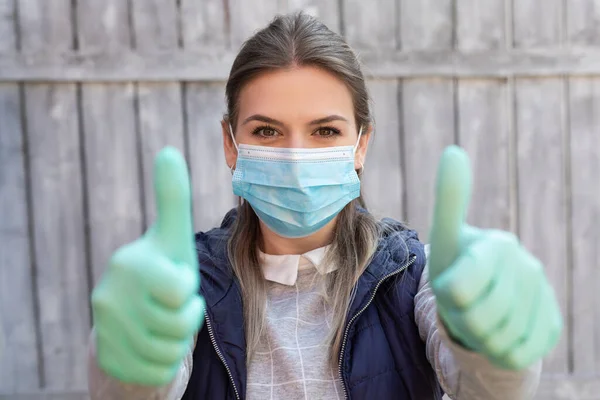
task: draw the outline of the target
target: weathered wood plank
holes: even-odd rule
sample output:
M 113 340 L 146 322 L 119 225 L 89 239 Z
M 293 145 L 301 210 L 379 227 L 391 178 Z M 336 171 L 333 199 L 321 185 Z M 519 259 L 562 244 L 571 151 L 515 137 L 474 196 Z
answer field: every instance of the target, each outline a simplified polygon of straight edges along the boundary
M 357 0 L 343 0 L 343 19 L 346 39 L 354 49 L 395 49 L 398 47 L 397 2 L 389 0 L 380 0 L 368 2 Z
M 569 266 L 567 257 L 566 192 L 564 178 L 565 170 L 562 126 L 564 121 L 563 98 L 563 83 L 559 80 L 518 80 L 516 88 L 517 113 L 516 120 L 518 157 L 519 217 L 519 232 L 523 243 L 532 253 L 543 261 L 548 276 L 554 287 L 563 315 L 568 316 L 568 294 L 566 285 Z M 547 360 L 545 371 L 554 373 L 567 372 L 568 348 L 570 332 L 566 329 L 555 351 Z
M 17 40 L 16 35 L 17 29 L 15 29 L 17 23 L 16 2 L 13 0 L 0 0 L 0 39 L 0 53 L 5 53 L 12 54 L 16 53 L 17 47 Z
M 404 81 L 402 92 L 404 135 L 404 154 L 406 168 L 407 214 L 408 222 L 418 231 L 421 239 L 427 242 L 434 200 L 435 175 L 439 158 L 444 148 L 455 141 L 455 126 L 454 81 L 445 79 L 412 79 Z M 417 50 L 447 49 L 451 50 L 453 44 L 452 21 L 452 2 L 448 0 L 403 0 L 400 8 L 401 34 L 400 41 L 403 49 Z
M 400 41 L 402 49 L 408 50 L 419 49 L 452 49 L 454 39 L 453 26 L 453 0 L 401 0 L 400 5 Z
M 130 0 L 131 8 L 131 17 L 132 25 L 130 28 L 133 35 L 135 47 L 143 53 L 154 50 L 173 50 L 178 48 L 179 38 L 179 10 L 176 2 L 165 0 Z
M 573 286 L 572 290 L 573 306 L 572 314 L 573 328 L 573 368 L 575 373 L 584 373 L 588 374 L 600 372 L 600 312 L 593 296 L 600 291 L 598 267 L 600 263 L 600 228 L 600 192 L 598 188 L 598 174 L 600 170 L 600 137 L 598 116 L 600 112 L 600 82 L 596 79 L 570 79 L 570 116 L 571 194 L 571 209 L 573 257 Z
M 394 80 L 385 81 L 378 80 L 368 82 L 369 91 L 373 101 L 373 112 L 375 120 L 375 131 L 370 143 L 365 164 L 365 173 L 362 181 L 363 193 L 370 211 L 379 217 L 391 217 L 401 221 L 405 218 L 402 199 L 403 193 L 402 161 L 400 156 L 401 146 L 401 139 L 399 115 L 399 93 L 398 82 Z
M 235 205 L 231 184 L 231 174 L 224 158 L 220 120 L 225 111 L 224 101 L 218 101 L 224 98 L 224 85 L 216 83 L 208 84 L 188 84 L 186 98 L 187 126 L 190 158 L 189 163 L 192 178 L 194 216 L 196 229 L 205 231 L 219 224 L 225 213 Z
M 509 169 L 509 123 L 506 113 L 506 87 L 503 82 L 475 81 L 460 81 L 458 89 L 458 102 L 459 106 L 458 119 L 458 142 L 469 154 L 474 172 L 473 181 L 473 195 L 469 208 L 468 221 L 478 227 L 511 230 L 510 182 Z
M 229 0 L 231 43 L 232 47 L 235 51 L 240 47 L 242 43 L 257 31 L 265 27 L 277 14 L 281 12 L 281 8 L 278 1 L 260 0 L 250 2 L 245 0 Z
M 564 83 L 561 79 L 517 79 L 515 88 L 516 104 L 517 159 L 518 177 L 519 231 L 523 243 L 544 262 L 548 276 L 555 289 L 562 313 L 567 316 L 570 311 L 567 284 L 571 266 L 568 258 L 566 208 L 568 195 L 565 184 L 566 150 L 563 146 L 566 122 Z M 520 48 L 526 48 L 559 45 L 563 40 L 564 32 L 562 0 L 524 0 L 512 3 L 514 18 L 514 46 Z M 568 372 L 570 333 L 568 323 L 561 340 L 552 356 L 546 360 L 545 371 L 555 373 Z
M 0 391 L 12 393 L 24 390 L 31 390 L 39 387 L 38 366 L 38 346 L 36 340 L 37 331 L 34 312 L 34 304 L 32 260 L 30 256 L 30 237 L 27 204 L 27 192 L 28 188 L 21 116 L 21 100 L 18 86 L 14 84 L 0 85 L 0 207 L 2 214 L 0 230 L 0 330 L 4 340 L 4 347 L 0 352 Z
M 229 2 L 225 2 L 221 0 L 206 0 L 202 1 L 192 0 L 180 0 L 180 14 L 183 46 L 187 49 L 199 48 L 224 49 L 229 47 L 230 41 L 231 13 L 235 6 Z M 250 4 L 247 1 L 243 4 Z M 229 72 L 228 68 L 224 72 Z
M 287 13 L 301 11 L 314 16 L 327 25 L 330 30 L 337 32 L 341 32 L 341 19 L 339 5 L 339 1 L 323 0 L 287 0 L 285 7 L 282 11 Z
M 402 115 L 404 138 L 404 147 L 402 156 L 405 160 L 406 176 L 406 188 L 408 196 L 406 207 L 408 224 L 418 231 L 421 241 L 427 242 L 434 203 L 435 176 L 438 162 L 445 147 L 454 143 L 454 129 L 453 88 L 452 83 L 445 80 L 404 80 L 402 92 L 402 102 L 403 106 Z
M 75 86 L 71 84 L 58 87 L 45 85 L 28 85 L 26 89 L 26 114 L 31 172 L 35 249 L 37 264 L 37 287 L 40 304 L 40 321 L 46 387 L 54 389 L 81 389 L 86 387 L 86 372 L 81 366 L 85 363 L 90 321 L 88 302 L 88 279 L 86 271 L 86 247 L 84 229 L 83 195 L 76 96 Z
M 483 3 L 477 0 L 456 0 L 456 46 L 458 50 L 467 52 L 474 51 L 482 51 L 498 49 L 504 49 L 506 40 L 505 27 L 505 0 L 490 0 Z
M 519 0 L 512 2 L 513 13 L 514 45 L 521 48 L 540 46 L 551 46 L 560 42 L 563 28 L 563 19 L 562 4 L 563 0 Z
M 142 81 L 225 81 L 236 53 L 229 51 L 207 51 L 199 50 L 171 50 L 145 54 L 129 51 L 121 51 L 112 53 L 92 52 L 81 54 L 73 52 L 50 54 L 45 53 L 8 55 L 0 52 L 0 82 L 26 81 L 31 82 L 119 82 Z M 600 76 L 600 50 L 596 47 L 548 47 L 544 48 L 528 48 L 503 51 L 499 50 L 464 52 L 448 50 L 430 50 L 380 51 L 376 49 L 360 50 L 360 57 L 364 64 L 364 73 L 368 78 L 469 77 L 487 78 L 518 77 L 591 76 Z
M 510 182 L 509 169 L 509 135 L 511 123 L 508 119 L 507 84 L 502 80 L 472 80 L 462 79 L 457 82 L 457 94 L 458 142 L 470 155 L 474 173 L 473 199 L 470 204 L 468 219 L 470 223 L 481 227 L 511 230 Z M 484 4 L 477 0 L 459 0 L 456 5 L 456 47 L 461 51 L 486 51 L 503 48 L 505 44 L 504 0 L 489 0 Z
M 84 209 L 76 96 L 75 85 L 27 84 L 24 91 L 25 114 L 29 158 L 33 223 L 34 252 L 37 263 L 36 274 L 42 356 L 42 386 L 49 389 L 82 389 L 86 387 L 86 373 L 81 367 L 85 361 L 89 330 L 88 285 L 86 270 L 86 254 Z M 56 1 L 51 4 L 43 0 L 19 0 L 21 46 L 24 52 L 43 51 L 49 49 L 58 53 L 72 50 L 74 36 L 71 24 L 71 2 L 67 0 Z
M 28 176 L 26 172 L 25 145 L 21 114 L 21 96 L 18 84 L 0 84 L 0 208 L 2 215 L 0 226 L 0 330 L 0 348 L 0 391 L 12 393 L 22 390 L 31 390 L 39 387 L 38 360 L 38 337 L 34 309 L 37 305 L 33 291 L 33 266 L 30 251 L 31 247 L 27 204 Z M 16 27 L 18 23 L 16 16 L 16 2 L 9 0 L 0 0 L 0 52 L 10 55 L 16 53 L 17 49 Z
M 81 104 L 85 151 L 86 185 L 88 197 L 90 236 L 90 255 L 94 282 L 96 282 L 104 270 L 111 254 L 120 246 L 138 237 L 142 233 L 143 219 L 140 188 L 141 177 L 134 109 L 134 100 L 135 92 L 132 84 L 120 85 L 87 84 L 82 86 Z M 120 48 L 129 48 L 131 41 L 129 29 L 127 3 L 119 0 L 111 0 L 100 2 L 80 2 L 78 9 L 79 42 L 83 52 L 94 50 L 104 51 L 109 53 Z
M 573 78 L 569 80 L 570 143 L 571 213 L 573 264 L 572 294 L 573 350 L 573 372 L 591 374 L 600 372 L 600 313 L 592 296 L 600 290 L 600 275 L 597 270 L 600 263 L 600 253 L 598 247 L 600 240 L 600 198 L 598 184 L 600 138 L 598 113 L 600 109 L 600 82 L 596 79 Z M 567 1 L 567 26 L 566 39 L 571 45 L 596 46 L 600 43 L 600 32 L 597 21 L 600 17 L 600 1 L 594 0 Z
M 138 108 L 137 122 L 139 127 L 143 181 L 143 194 L 142 199 L 145 211 L 146 225 L 150 224 L 155 220 L 156 214 L 153 190 L 153 168 L 155 155 L 165 146 L 172 146 L 178 148 L 185 155 L 184 140 L 184 134 L 181 84 L 175 82 L 171 83 L 140 83 L 136 85 Z M 178 10 L 175 2 L 162 0 L 132 0 L 132 18 L 134 22 L 133 31 L 136 48 L 140 51 L 145 52 L 162 49 L 176 49 L 179 45 L 177 21 Z M 191 18 L 190 10 L 187 10 L 186 18 Z
M 600 20 L 600 1 L 596 0 L 572 0 L 566 2 L 566 36 L 570 44 L 596 46 L 600 45 L 600 29 L 598 29 L 598 20 Z

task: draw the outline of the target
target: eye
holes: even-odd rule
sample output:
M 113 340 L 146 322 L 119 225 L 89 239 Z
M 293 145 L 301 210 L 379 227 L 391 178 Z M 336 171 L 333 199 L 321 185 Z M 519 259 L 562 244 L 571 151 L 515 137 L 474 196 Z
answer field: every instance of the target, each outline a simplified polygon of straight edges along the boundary
M 340 130 L 332 127 L 321 127 L 316 131 L 316 135 L 320 136 L 318 137 L 328 138 L 337 136 L 341 134 Z
M 254 135 L 259 136 L 263 138 L 272 138 L 277 136 L 278 132 L 273 128 L 269 126 L 260 126 L 255 129 L 252 133 Z

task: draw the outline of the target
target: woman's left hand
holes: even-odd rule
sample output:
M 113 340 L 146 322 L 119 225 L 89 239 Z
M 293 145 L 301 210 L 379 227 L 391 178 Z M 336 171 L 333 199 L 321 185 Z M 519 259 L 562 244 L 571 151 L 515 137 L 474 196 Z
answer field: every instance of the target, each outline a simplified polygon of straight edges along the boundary
M 543 265 L 519 243 L 518 237 L 509 232 L 494 230 L 481 230 L 465 224 L 465 217 L 471 194 L 471 172 L 468 155 L 461 149 L 453 145 L 444 152 L 438 170 L 434 215 L 430 238 L 431 250 L 429 261 L 430 280 L 437 300 L 438 314 L 452 337 L 468 348 L 484 355 L 493 363 L 501 368 L 517 370 L 524 368 L 546 356 L 554 347 L 560 338 L 563 322 L 554 292 L 544 273 Z

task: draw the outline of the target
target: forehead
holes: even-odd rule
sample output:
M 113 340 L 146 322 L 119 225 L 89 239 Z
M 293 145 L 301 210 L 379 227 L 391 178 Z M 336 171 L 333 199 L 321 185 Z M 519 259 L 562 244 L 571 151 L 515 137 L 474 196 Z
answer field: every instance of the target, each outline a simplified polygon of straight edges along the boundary
M 239 103 L 239 118 L 242 120 L 251 115 L 262 114 L 285 122 L 297 119 L 313 119 L 320 116 L 335 114 L 346 116 L 350 120 L 353 114 L 353 104 L 351 92 L 343 81 L 328 71 L 315 67 L 298 67 L 288 69 L 271 71 L 261 74 L 244 85 L 240 92 Z

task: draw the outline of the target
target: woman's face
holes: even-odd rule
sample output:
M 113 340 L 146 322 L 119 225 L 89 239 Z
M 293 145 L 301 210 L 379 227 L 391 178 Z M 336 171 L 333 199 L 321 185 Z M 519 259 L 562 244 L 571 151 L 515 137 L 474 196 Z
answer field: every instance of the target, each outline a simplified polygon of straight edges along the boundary
M 236 143 L 287 148 L 319 148 L 323 147 L 355 145 L 358 139 L 358 128 L 355 122 L 352 96 L 345 84 L 332 74 L 316 67 L 300 67 L 286 70 L 278 70 L 260 75 L 245 85 L 240 92 L 237 124 L 234 128 Z M 225 154 L 228 165 L 234 165 L 237 154 L 230 137 L 227 123 L 223 121 L 223 129 Z M 362 135 L 355 159 L 355 168 L 359 169 L 364 161 L 371 127 L 364 127 Z

